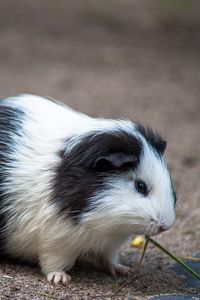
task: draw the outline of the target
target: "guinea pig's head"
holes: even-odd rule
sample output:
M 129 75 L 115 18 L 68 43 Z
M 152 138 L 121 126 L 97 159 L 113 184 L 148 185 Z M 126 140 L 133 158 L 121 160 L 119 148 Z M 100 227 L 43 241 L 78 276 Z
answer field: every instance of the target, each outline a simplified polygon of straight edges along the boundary
M 71 218 L 75 223 L 90 227 L 97 231 L 99 230 L 115 232 L 127 234 L 142 234 L 155 235 L 170 228 L 175 223 L 175 209 L 176 197 L 165 159 L 163 155 L 166 147 L 166 143 L 161 137 L 150 129 L 128 121 L 117 121 L 112 128 L 92 131 L 79 136 L 75 136 L 68 140 L 64 149 L 61 154 L 61 161 L 60 165 L 56 171 L 56 177 L 53 197 L 61 213 L 66 214 L 66 217 Z

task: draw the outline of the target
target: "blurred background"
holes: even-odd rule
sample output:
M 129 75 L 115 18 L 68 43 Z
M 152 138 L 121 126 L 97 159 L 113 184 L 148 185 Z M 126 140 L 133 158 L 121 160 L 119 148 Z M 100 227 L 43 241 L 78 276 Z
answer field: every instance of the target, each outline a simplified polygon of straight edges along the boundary
M 155 238 L 178 256 L 191 256 L 200 252 L 200 187 L 199 183 L 200 173 L 200 0 L 27 0 L 0 0 L 0 98 L 23 93 L 32 93 L 61 100 L 75 109 L 92 115 L 112 118 L 123 117 L 149 124 L 160 132 L 168 142 L 166 154 L 178 194 L 176 226 Z M 129 295 L 142 295 L 140 299 L 149 294 L 176 292 L 188 292 L 183 276 L 174 275 L 167 264 L 174 263 L 150 245 L 142 271 L 142 275 L 136 283 L 126 284 L 123 290 L 123 296 L 115 299 L 132 299 Z M 3 278 L 0 290 L 4 289 L 3 295 L 10 299 L 19 299 L 23 293 L 23 299 L 47 299 L 50 288 L 38 270 L 23 268 L 10 265 L 0 265 L 3 272 L 10 275 L 13 280 Z M 54 287 L 55 299 L 72 299 L 72 295 L 86 295 L 86 299 L 105 299 L 104 295 L 118 287 L 121 281 L 114 281 L 101 273 L 78 268 L 73 274 L 74 281 L 64 290 Z M 139 261 L 140 251 L 130 248 L 128 243 L 125 251 L 121 253 L 124 262 L 133 266 Z M 60 297 L 63 291 L 70 294 L 69 298 Z
M 199 166 L 200 156 L 200 0 L 194 0 L 33 0 L 0 0 L 0 98 L 21 93 L 32 93 L 59 99 L 76 109 L 94 116 L 117 117 L 124 117 L 143 122 L 149 124 L 161 132 L 168 142 L 167 155 L 179 196 L 177 225 L 166 235 L 173 246 L 183 252 L 196 252 L 199 234 L 200 196 L 199 184 L 200 170 Z M 172 232 L 177 235 L 176 239 L 169 238 Z

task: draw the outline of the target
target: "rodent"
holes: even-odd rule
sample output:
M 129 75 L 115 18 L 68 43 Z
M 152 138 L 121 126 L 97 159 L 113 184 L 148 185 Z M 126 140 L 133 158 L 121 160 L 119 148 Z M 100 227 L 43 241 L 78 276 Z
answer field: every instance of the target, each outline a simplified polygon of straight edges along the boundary
M 117 273 L 126 274 L 131 272 L 130 268 L 119 263 L 118 258 L 119 247 L 132 235 L 137 234 L 154 235 L 170 228 L 175 223 L 175 208 L 176 196 L 166 161 L 163 155 L 166 147 L 166 142 L 160 135 L 149 128 L 127 120 L 115 120 L 99 118 L 92 118 L 86 115 L 75 111 L 61 103 L 33 95 L 21 95 L 0 100 L 0 253 L 19 259 L 32 262 L 38 262 L 42 271 L 49 281 L 65 283 L 71 279 L 70 275 L 64 271 L 69 271 L 78 259 L 82 259 L 109 270 L 113 275 Z

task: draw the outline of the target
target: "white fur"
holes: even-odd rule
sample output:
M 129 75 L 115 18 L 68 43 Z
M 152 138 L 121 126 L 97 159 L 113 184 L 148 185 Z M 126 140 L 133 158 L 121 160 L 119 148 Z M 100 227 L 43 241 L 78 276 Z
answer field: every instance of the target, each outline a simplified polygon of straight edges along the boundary
M 91 260 L 93 254 L 104 258 L 115 270 L 120 271 L 117 255 L 118 250 L 122 243 L 132 234 L 158 234 L 158 224 L 164 224 L 167 228 L 171 227 L 175 220 L 173 197 L 170 184 L 170 178 L 164 160 L 158 158 L 142 136 L 140 136 L 131 122 L 100 119 L 95 119 L 75 111 L 65 106 L 37 96 L 27 95 L 17 97 L 7 100 L 12 106 L 22 108 L 26 115 L 23 125 L 23 129 L 26 133 L 26 140 L 22 141 L 19 136 L 16 141 L 17 146 L 13 155 L 15 162 L 11 173 L 8 173 L 9 179 L 4 185 L 13 195 L 13 201 L 7 209 L 12 211 L 6 230 L 6 234 L 9 238 L 6 246 L 7 250 L 11 255 L 20 256 L 28 260 L 35 261 L 39 260 L 43 272 L 48 275 L 49 280 L 66 282 L 68 279 L 63 274 L 56 275 L 50 272 L 61 272 L 65 269 L 69 270 L 78 257 Z M 119 130 L 122 128 L 139 136 L 143 143 L 144 151 L 137 174 L 130 172 L 124 177 L 120 176 L 111 178 L 108 184 L 112 187 L 109 193 L 102 194 L 94 199 L 99 204 L 95 210 L 87 213 L 79 224 L 75 226 L 69 221 L 59 215 L 55 206 L 49 204 L 51 189 L 50 183 L 54 175 L 53 170 L 58 166 L 60 159 L 57 151 L 63 147 L 63 141 L 68 137 L 76 136 L 68 147 L 66 151 L 70 151 L 85 133 L 96 130 L 106 131 L 111 130 Z M 139 195 L 135 190 L 134 179 L 139 177 L 149 183 L 151 191 L 149 197 L 145 198 Z

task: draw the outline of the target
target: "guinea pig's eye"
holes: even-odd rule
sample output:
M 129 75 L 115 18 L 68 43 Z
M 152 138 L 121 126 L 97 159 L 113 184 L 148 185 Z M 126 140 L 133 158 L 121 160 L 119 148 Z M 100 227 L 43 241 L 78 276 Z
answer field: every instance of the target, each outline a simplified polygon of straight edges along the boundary
M 135 183 L 135 187 L 137 191 L 141 194 L 145 196 L 147 196 L 149 191 L 148 190 L 146 183 L 141 180 L 136 180 Z

